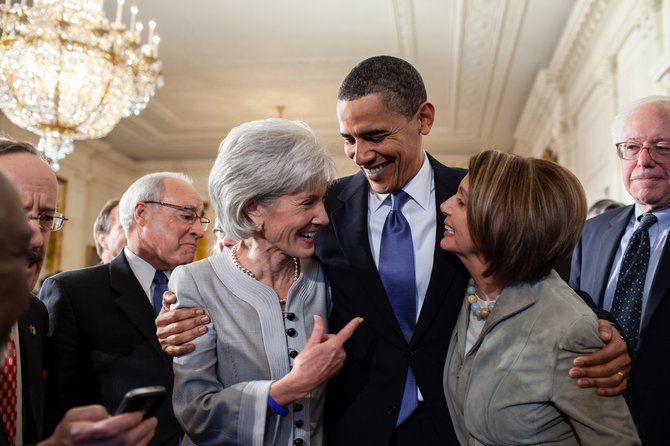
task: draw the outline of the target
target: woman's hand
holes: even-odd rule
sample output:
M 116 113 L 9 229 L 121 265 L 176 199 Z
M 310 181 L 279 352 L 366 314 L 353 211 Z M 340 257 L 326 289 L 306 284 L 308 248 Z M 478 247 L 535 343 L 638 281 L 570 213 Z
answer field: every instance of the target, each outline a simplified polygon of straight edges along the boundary
M 270 396 L 279 404 L 284 406 L 291 402 L 304 397 L 314 389 L 325 382 L 337 373 L 343 365 L 346 355 L 343 346 L 363 321 L 360 317 L 353 319 L 336 334 L 324 334 L 324 322 L 320 316 L 315 315 L 313 331 L 303 350 L 295 359 L 292 370 L 284 377 L 272 384 L 270 388 Z

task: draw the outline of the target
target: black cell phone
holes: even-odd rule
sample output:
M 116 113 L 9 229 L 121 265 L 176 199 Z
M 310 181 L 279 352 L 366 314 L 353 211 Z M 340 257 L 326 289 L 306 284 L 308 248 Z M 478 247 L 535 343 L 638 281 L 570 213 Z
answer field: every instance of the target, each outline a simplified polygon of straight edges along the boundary
M 115 414 L 138 411 L 143 413 L 143 418 L 145 419 L 154 415 L 166 394 L 166 389 L 162 386 L 149 386 L 133 389 L 126 393 Z

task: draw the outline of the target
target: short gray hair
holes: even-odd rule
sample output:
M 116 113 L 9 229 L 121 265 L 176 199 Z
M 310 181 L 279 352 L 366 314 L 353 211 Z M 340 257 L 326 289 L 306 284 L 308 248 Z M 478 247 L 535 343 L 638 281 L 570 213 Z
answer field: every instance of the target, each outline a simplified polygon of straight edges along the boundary
M 245 123 L 233 129 L 220 144 L 218 154 L 209 177 L 208 189 L 214 210 L 223 230 L 234 239 L 242 240 L 251 236 L 255 229 L 254 224 L 245 213 L 245 205 L 253 200 L 265 206 L 281 196 L 298 192 L 331 181 L 335 176 L 334 163 L 326 147 L 318 141 L 312 130 L 303 122 L 273 118 Z
M 611 134 L 614 144 L 622 142 L 620 139 L 624 126 L 631 115 L 639 109 L 650 104 L 657 104 L 662 105 L 669 110 L 668 111 L 670 114 L 670 97 L 662 95 L 654 95 L 652 96 L 648 96 L 632 102 L 626 106 L 618 113 L 613 122 L 611 129 Z
M 164 198 L 165 187 L 163 182 L 167 179 L 175 179 L 186 183 L 192 186 L 192 179 L 188 176 L 182 173 L 176 172 L 158 172 L 145 175 L 134 182 L 123 195 L 119 203 L 119 218 L 126 234 L 134 217 L 134 210 L 137 203 L 143 201 L 162 201 Z

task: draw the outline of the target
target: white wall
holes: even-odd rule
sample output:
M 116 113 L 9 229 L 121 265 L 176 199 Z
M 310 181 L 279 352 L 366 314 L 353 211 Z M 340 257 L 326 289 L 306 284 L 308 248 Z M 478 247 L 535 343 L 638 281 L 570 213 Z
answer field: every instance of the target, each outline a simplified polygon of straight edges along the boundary
M 517 142 L 513 151 L 525 155 L 540 156 L 547 147 L 558 154 L 560 162 L 571 169 L 582 181 L 590 204 L 602 198 L 610 198 L 627 203 L 633 202 L 622 185 L 619 162 L 610 134 L 610 125 L 618 110 L 631 101 L 652 94 L 670 94 L 670 0 L 579 0 L 576 5 L 549 67 L 541 72 L 536 81 L 515 134 Z

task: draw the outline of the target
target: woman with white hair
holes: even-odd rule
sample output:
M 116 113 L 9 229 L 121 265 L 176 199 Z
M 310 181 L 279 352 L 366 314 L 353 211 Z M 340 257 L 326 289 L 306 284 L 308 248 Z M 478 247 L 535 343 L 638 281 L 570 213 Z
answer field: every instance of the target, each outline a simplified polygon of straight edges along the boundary
M 323 271 L 313 258 L 315 233 L 329 221 L 323 205 L 327 184 L 334 176 L 333 161 L 305 123 L 276 119 L 246 123 L 232 130 L 222 142 L 209 178 L 210 198 L 223 231 L 239 242 L 231 249 L 198 262 L 175 269 L 169 285 L 178 297 L 178 307 L 203 307 L 211 320 L 207 333 L 194 341 L 195 351 L 174 359 L 175 384 L 173 398 L 174 411 L 186 433 L 185 444 L 295 445 L 324 444 L 323 407 L 326 381 L 341 368 L 345 355 L 342 345 L 363 319 L 357 318 L 336 335 L 326 334 L 327 286 Z

